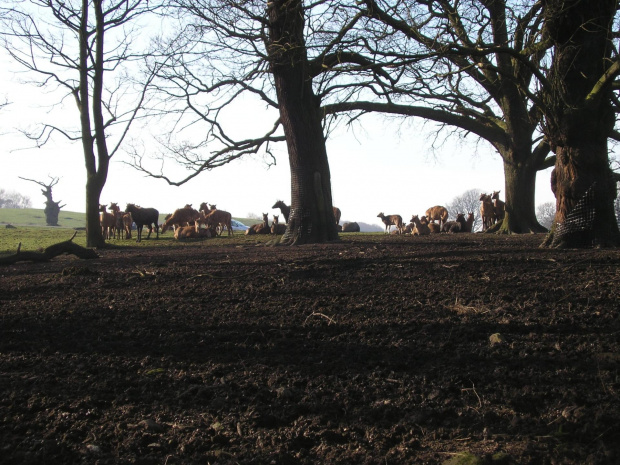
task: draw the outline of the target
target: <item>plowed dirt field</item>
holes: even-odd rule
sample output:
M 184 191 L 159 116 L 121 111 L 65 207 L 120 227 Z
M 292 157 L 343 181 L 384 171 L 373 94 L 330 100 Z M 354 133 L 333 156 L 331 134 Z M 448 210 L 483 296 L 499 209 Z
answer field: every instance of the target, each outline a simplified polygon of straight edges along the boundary
M 0 464 L 407 464 L 411 463 L 560 464 L 620 464 L 620 250 L 550 250 L 537 248 L 545 236 L 439 235 L 425 238 L 350 234 L 337 243 L 295 247 L 269 247 L 239 238 L 215 247 L 201 241 L 178 247 L 104 249 L 97 260 L 81 260 L 65 255 L 43 264 L 21 263 L 0 268 Z

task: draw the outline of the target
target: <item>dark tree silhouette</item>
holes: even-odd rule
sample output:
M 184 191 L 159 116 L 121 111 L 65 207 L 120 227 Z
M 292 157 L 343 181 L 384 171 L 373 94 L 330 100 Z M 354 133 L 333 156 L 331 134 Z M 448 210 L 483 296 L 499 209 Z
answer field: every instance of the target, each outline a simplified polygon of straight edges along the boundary
M 19 178 L 28 181 L 33 182 L 43 187 L 41 191 L 46 199 L 44 212 L 46 217 L 46 224 L 52 226 L 58 226 L 58 218 L 60 210 L 66 205 L 60 205 L 60 201 L 57 202 L 53 200 L 52 191 L 52 187 L 58 184 L 60 178 L 50 176 L 51 180 L 47 184 L 41 181 L 22 177 Z
M 278 100 L 280 117 L 286 138 L 291 172 L 291 207 L 287 229 L 281 242 L 285 244 L 298 244 L 330 241 L 338 238 L 332 206 L 330 174 L 321 120 L 320 103 L 313 91 L 304 39 L 304 18 L 301 0 L 274 0 L 268 5 L 269 31 L 267 47 L 270 67 L 274 80 Z
M 357 12 L 339 8 L 342 2 L 334 1 L 305 4 L 301 0 L 268 2 L 252 1 L 233 3 L 217 0 L 176 0 L 175 4 L 184 22 L 180 35 L 160 48 L 175 53 L 182 50 L 169 65 L 159 71 L 158 91 L 168 96 L 164 103 L 170 108 L 176 99 L 179 118 L 166 138 L 159 138 L 165 151 L 161 158 L 162 164 L 169 157 L 190 170 L 190 174 L 178 181 L 165 173 L 160 164 L 154 169 L 149 166 L 149 159 L 136 150 L 134 154 L 134 165 L 148 175 L 166 180 L 170 185 L 180 185 L 202 172 L 222 165 L 247 154 L 262 153 L 272 156 L 271 147 L 275 142 L 286 142 L 291 173 L 291 219 L 281 244 L 298 244 L 329 241 L 337 238 L 331 198 L 331 182 L 325 142 L 329 129 L 325 123 L 322 101 L 339 89 L 345 94 L 349 91 L 334 83 L 344 68 L 360 76 L 377 72 L 363 56 L 343 51 L 340 43 L 361 17 Z M 226 114 L 233 106 L 260 99 L 270 111 L 267 118 L 257 115 L 255 119 L 258 125 L 262 124 L 258 135 L 252 133 L 253 127 L 241 133 L 235 123 L 226 125 Z M 177 142 L 180 132 L 199 123 L 206 123 L 205 137 L 195 143 Z
M 608 138 L 615 125 L 615 113 L 612 104 L 613 82 L 620 72 L 620 60 L 613 58 L 612 25 L 619 4 L 614 0 L 602 0 L 595 2 L 584 0 L 543 0 L 545 30 L 554 43 L 553 57 L 545 93 L 546 106 L 544 131 L 556 156 L 555 166 L 552 176 L 552 189 L 556 197 L 556 213 L 554 225 L 545 242 L 549 247 L 571 247 L 616 246 L 620 244 L 620 234 L 614 211 L 614 200 L 617 194 L 615 177 L 610 167 L 608 152 Z
M 535 188 L 537 172 L 552 166 L 548 145 L 537 132 L 541 120 L 540 101 L 534 90 L 540 66 L 551 43 L 541 33 L 541 5 L 537 2 L 503 2 L 486 0 L 426 2 L 366 0 L 358 3 L 366 7 L 362 12 L 372 20 L 364 24 L 367 30 L 366 47 L 375 60 L 393 62 L 392 66 L 382 68 L 391 75 L 389 81 L 379 76 L 372 89 L 377 97 L 370 101 L 359 99 L 327 105 L 326 113 L 349 111 L 357 113 L 377 112 L 421 118 L 438 123 L 444 134 L 474 135 L 486 141 L 498 151 L 504 161 L 506 216 L 499 228 L 502 232 L 544 232 L 535 217 Z

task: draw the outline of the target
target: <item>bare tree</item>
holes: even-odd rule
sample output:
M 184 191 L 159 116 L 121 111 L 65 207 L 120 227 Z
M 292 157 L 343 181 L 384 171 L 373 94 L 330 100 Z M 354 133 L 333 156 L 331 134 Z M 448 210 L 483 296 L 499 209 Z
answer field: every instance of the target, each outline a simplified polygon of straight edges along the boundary
M 101 246 L 105 244 L 99 222 L 99 198 L 106 181 L 110 159 L 118 150 L 144 104 L 148 78 L 135 88 L 127 73 L 131 64 L 143 58 L 131 49 L 140 43 L 138 21 L 140 17 L 154 9 L 153 2 L 138 0 L 117 0 L 105 3 L 101 0 L 83 1 L 78 3 L 53 0 L 3 1 L 0 32 L 3 47 L 13 60 L 28 72 L 28 76 L 34 84 L 59 93 L 59 102 L 68 97 L 75 100 L 79 124 L 61 125 L 66 121 L 52 121 L 42 124 L 38 132 L 25 134 L 40 147 L 59 134 L 71 141 L 81 141 L 87 177 L 86 186 L 86 225 L 88 246 Z
M 263 4 L 250 1 L 237 4 L 215 0 L 188 2 L 179 0 L 175 4 L 193 19 L 185 23 L 182 35 L 168 47 L 185 52 L 174 60 L 175 67 L 162 70 L 160 91 L 187 102 L 173 128 L 183 130 L 199 121 L 208 123 L 207 138 L 197 143 L 164 144 L 178 161 L 191 172 L 179 182 L 147 167 L 141 155 L 135 153 L 135 165 L 148 174 L 176 185 L 187 181 L 203 170 L 213 168 L 249 153 L 270 152 L 271 144 L 286 139 L 292 172 L 302 164 L 311 165 L 320 131 L 312 135 L 309 153 L 296 162 L 291 152 L 306 146 L 290 140 L 301 135 L 287 128 L 284 115 L 308 132 L 316 123 L 308 124 L 309 112 L 317 106 L 323 119 L 320 151 L 324 151 L 323 140 L 342 112 L 352 113 L 348 121 L 354 121 L 361 114 L 372 111 L 423 117 L 476 134 L 493 144 L 502 154 L 505 162 L 507 200 L 509 215 L 502 226 L 509 231 L 544 231 L 534 215 L 535 172 L 549 165 L 547 143 L 533 140 L 540 118 L 534 94 L 528 92 L 537 64 L 545 54 L 546 44 L 538 35 L 538 8 L 502 11 L 488 8 L 481 26 L 466 15 L 471 41 L 457 37 L 449 34 L 438 41 L 434 30 L 422 41 L 420 28 L 414 38 L 406 34 L 412 29 L 408 23 L 389 19 L 389 15 L 381 15 L 376 4 L 367 2 L 365 8 L 339 1 L 323 1 L 296 7 L 305 21 L 305 29 L 296 40 L 306 57 L 288 55 L 288 59 L 298 73 L 304 72 L 306 77 L 289 75 L 285 79 L 301 79 L 283 94 L 284 81 L 275 78 L 274 52 L 290 51 L 269 46 L 272 34 Z M 279 117 L 262 136 L 235 138 L 224 127 L 222 115 L 243 94 L 250 94 L 277 111 Z M 306 95 L 288 110 L 281 104 L 300 83 L 307 84 Z M 444 11 L 436 30 L 454 31 L 453 17 Z M 313 189 L 309 178 L 302 188 L 295 187 L 297 176 L 292 176 L 292 197 Z M 375 27 L 373 41 L 368 40 L 370 26 L 369 17 L 384 24 Z M 424 47 L 422 51 L 410 47 L 416 40 Z M 208 104 L 199 101 L 199 96 L 212 98 Z M 514 55 L 523 55 L 525 63 L 513 59 Z M 318 155 L 324 165 L 328 171 L 326 156 Z M 195 121 L 181 120 L 189 114 L 194 115 Z M 211 153 L 207 156 L 198 153 L 208 147 Z M 385 23 L 396 32 L 386 33 Z M 439 9 L 446 8 L 449 2 L 441 2 Z M 476 42 L 476 37 L 483 37 L 488 42 Z M 309 212 L 314 207 L 297 205 Z M 507 43 L 516 34 L 512 48 Z M 489 54 L 496 54 L 496 59 L 485 58 Z M 508 12 L 510 21 L 501 20 Z M 502 39 L 503 47 L 495 45 Z M 498 60 L 502 67 L 493 66 Z
M 472 226 L 472 232 L 480 230 L 482 225 L 479 208 L 480 206 L 480 195 L 482 191 L 479 189 L 471 189 L 454 198 L 446 207 L 450 214 L 454 219 L 458 213 L 464 213 L 466 217 L 468 213 L 474 213 L 474 222 Z
M 384 80 L 380 74 L 372 89 L 376 97 L 368 102 L 361 99 L 342 101 L 326 107 L 326 113 L 350 111 L 357 115 L 367 112 L 378 112 L 423 118 L 437 123 L 444 134 L 474 135 L 490 143 L 499 153 L 504 161 L 506 208 L 506 217 L 498 228 L 505 232 L 543 232 L 535 217 L 535 185 L 537 172 L 553 165 L 553 158 L 548 158 L 549 146 L 536 131 L 541 121 L 540 100 L 535 91 L 540 66 L 551 44 L 541 32 L 541 5 L 537 2 L 472 0 L 460 1 L 422 2 L 375 0 L 364 0 L 362 12 L 371 19 L 364 24 L 368 37 L 365 44 L 370 53 L 384 62 L 393 61 L 393 66 L 383 68 L 391 78 Z
M 222 0 L 177 1 L 175 5 L 182 21 L 182 33 L 159 48 L 184 51 L 159 72 L 158 88 L 164 105 L 174 105 L 171 101 L 183 102 L 179 106 L 173 134 L 160 140 L 170 156 L 191 172 L 180 180 L 169 177 L 159 163 L 154 170 L 149 164 L 149 159 L 136 150 L 134 164 L 146 173 L 175 185 L 182 184 L 202 172 L 248 154 L 257 153 L 272 155 L 271 148 L 274 143 L 286 141 L 291 172 L 291 217 L 281 243 L 292 244 L 329 241 L 337 238 L 331 198 L 331 182 L 325 142 L 330 126 L 325 123 L 322 102 L 338 91 L 351 92 L 351 86 L 336 82 L 344 71 L 361 76 L 382 72 L 362 56 L 342 48 L 343 37 L 355 30 L 354 25 L 362 17 L 355 8 L 344 8 L 341 1 L 326 1 L 305 5 L 301 0 L 265 2 L 255 0 L 233 3 Z M 255 118 L 264 125 L 261 133 L 252 135 L 226 123 L 228 109 L 249 101 L 260 101 L 271 111 Z M 193 144 L 179 138 L 179 133 L 199 123 L 206 124 L 205 137 Z M 161 157 L 161 164 L 168 159 L 164 151 Z M 353 85 L 363 87 L 357 80 Z
M 386 86 L 387 104 L 349 104 L 350 108 L 360 111 L 383 111 L 422 117 L 471 132 L 493 144 L 503 157 L 505 171 L 506 217 L 499 229 L 505 231 L 542 231 L 534 215 L 534 184 L 536 171 L 555 165 L 551 184 L 557 199 L 556 224 L 561 225 L 560 235 L 551 231 L 548 243 L 555 246 L 610 245 L 618 243 L 618 227 L 613 218 L 613 200 L 616 196 L 615 178 L 608 166 L 607 138 L 619 135 L 614 131 L 615 109 L 620 108 L 611 86 L 620 72 L 620 65 L 612 39 L 612 25 L 618 6 L 614 0 L 599 2 L 593 8 L 586 0 L 550 0 L 538 2 L 470 0 L 455 2 L 392 2 L 364 0 L 369 16 L 381 24 L 373 35 L 393 45 L 391 55 L 410 58 L 412 66 L 394 68 L 407 79 L 399 78 L 398 86 Z M 385 57 L 385 47 L 370 40 L 374 50 Z M 536 130 L 541 130 L 545 138 L 536 146 Z M 401 41 L 390 31 L 395 31 L 409 40 Z M 403 105 L 410 98 L 417 102 L 417 106 Z M 550 148 L 556 156 L 546 157 Z
M 31 200 L 29 197 L 14 191 L 8 191 L 4 189 L 0 188 L 0 208 L 12 208 L 17 209 L 30 208 L 32 205 Z
M 612 27 L 619 3 L 615 0 L 603 0 L 596 2 L 577 0 L 566 2 L 562 0 L 543 0 L 545 31 L 554 43 L 553 57 L 544 94 L 546 102 L 544 131 L 556 156 L 555 167 L 552 176 L 552 189 L 556 197 L 556 213 L 554 225 L 544 244 L 554 247 L 616 246 L 620 244 L 620 233 L 614 211 L 614 200 L 617 196 L 616 179 L 609 164 L 608 138 L 614 127 L 616 116 L 612 103 L 614 81 L 620 72 L 620 61 L 617 56 L 613 56 Z
M 54 226 L 58 226 L 58 218 L 60 210 L 65 206 L 60 204 L 60 201 L 57 202 L 53 200 L 52 187 L 58 184 L 60 178 L 50 176 L 51 181 L 47 184 L 41 181 L 20 177 L 20 179 L 36 183 L 45 189 L 40 190 L 46 199 L 46 206 L 44 210 L 47 225 Z
M 541 225 L 548 229 L 551 229 L 555 215 L 556 211 L 554 202 L 544 202 L 546 203 L 539 204 L 537 208 L 537 217 Z

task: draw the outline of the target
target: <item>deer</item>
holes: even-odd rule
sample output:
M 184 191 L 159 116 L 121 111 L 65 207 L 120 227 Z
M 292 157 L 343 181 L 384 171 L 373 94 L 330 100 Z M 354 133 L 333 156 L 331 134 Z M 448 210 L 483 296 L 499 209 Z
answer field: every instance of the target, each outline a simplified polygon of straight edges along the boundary
M 131 213 L 133 220 L 136 224 L 137 230 L 137 242 L 141 242 L 142 238 L 142 231 L 145 224 L 150 230 L 149 231 L 146 239 L 149 239 L 154 227 L 156 232 L 156 237 L 159 238 L 159 229 L 158 225 L 159 213 L 157 209 L 153 208 L 143 208 L 132 203 L 127 204 L 125 212 L 127 213 Z
M 227 211 L 215 209 L 211 209 L 205 212 L 202 208 L 200 213 L 201 217 L 196 223 L 196 230 L 199 231 L 200 223 L 204 223 L 208 228 L 214 228 L 217 232 L 218 228 L 220 237 L 226 228 L 228 231 L 228 236 L 234 235 L 231 222 L 232 222 L 232 215 Z
M 177 226 L 195 226 L 199 223 L 196 222 L 201 218 L 201 214 L 196 210 L 191 207 L 191 205 L 187 205 L 184 207 L 176 210 L 173 214 L 166 218 L 166 220 L 162 226 L 162 234 L 166 232 L 170 227 L 173 227 L 175 231 Z
M 411 234 L 420 236 L 432 234 L 428 223 L 426 222 L 422 223 L 420 219 L 417 215 L 413 215 L 410 222 L 414 224 L 414 226 Z
M 290 212 L 290 206 L 287 206 L 282 200 L 278 200 L 272 207 L 272 209 L 279 208 L 285 220 L 285 223 L 289 224 L 288 223 Z
M 448 211 L 445 207 L 437 205 L 437 206 L 432 207 L 427 210 L 426 211 L 425 215 L 429 222 L 433 222 L 436 220 L 438 220 L 442 226 L 448 219 Z
M 482 193 L 479 200 L 482 202 L 480 208 L 480 212 L 482 219 L 482 227 L 483 231 L 487 230 L 488 228 L 492 226 L 494 221 L 495 215 L 495 208 L 492 200 L 490 194 Z
M 116 226 L 116 218 L 114 214 L 107 212 L 107 208 L 106 205 L 101 204 L 99 205 L 100 217 L 100 223 L 104 240 L 109 240 L 114 234 L 114 230 Z
M 110 209 L 114 215 L 116 220 L 115 229 L 115 239 L 118 234 L 118 239 L 131 239 L 131 229 L 133 221 L 131 213 L 125 213 L 121 211 L 120 206 L 116 203 L 111 202 L 110 205 Z
M 285 233 L 286 231 L 286 224 L 279 224 L 279 218 L 278 214 L 273 216 L 273 221 L 271 227 L 271 234 L 277 235 L 281 235 Z
M 271 229 L 268 223 L 268 213 L 263 213 L 263 222 L 255 224 L 249 227 L 249 229 L 245 231 L 245 235 L 264 234 L 271 234 Z
M 403 227 L 403 223 L 401 215 L 389 215 L 387 216 L 382 212 L 377 215 L 378 219 L 379 217 L 385 225 L 385 233 L 388 234 L 390 233 L 391 226 L 394 225 L 397 227 L 398 231 L 402 231 Z
M 493 199 L 494 212 L 495 216 L 494 217 L 494 223 L 503 220 L 505 216 L 505 203 L 499 199 L 499 195 L 500 191 L 494 191 L 491 196 L 492 201 Z

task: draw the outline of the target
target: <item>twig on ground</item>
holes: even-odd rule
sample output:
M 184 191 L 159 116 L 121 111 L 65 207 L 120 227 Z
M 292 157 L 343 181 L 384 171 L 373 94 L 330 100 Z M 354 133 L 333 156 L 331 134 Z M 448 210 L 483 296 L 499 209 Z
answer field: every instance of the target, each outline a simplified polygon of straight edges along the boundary
M 335 323 L 335 321 L 330 317 L 322 313 L 318 312 L 312 312 L 306 319 L 304 322 L 304 326 L 306 324 L 308 319 L 312 316 L 319 316 L 324 318 L 328 320 L 329 324 Z

